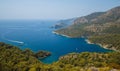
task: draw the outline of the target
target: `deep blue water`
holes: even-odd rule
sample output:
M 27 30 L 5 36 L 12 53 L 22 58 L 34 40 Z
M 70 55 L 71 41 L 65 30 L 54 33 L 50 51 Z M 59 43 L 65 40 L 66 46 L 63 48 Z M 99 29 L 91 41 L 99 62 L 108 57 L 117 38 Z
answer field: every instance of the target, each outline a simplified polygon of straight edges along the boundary
M 49 51 L 53 54 L 52 55 L 42 60 L 41 61 L 45 63 L 51 63 L 58 60 L 59 57 L 72 52 L 87 52 L 85 51 L 92 52 L 106 52 L 111 50 L 107 50 L 97 45 L 93 44 L 88 44 L 85 40 L 85 38 L 69 38 L 54 34 L 51 32 L 55 29 L 49 28 L 57 22 L 53 21 L 48 21 L 32 20 L 3 20 L 5 21 L 0 21 L 0 41 L 4 42 L 18 46 L 22 49 L 29 48 L 35 52 L 39 51 L 40 50 L 44 50 Z M 19 46 L 19 42 L 23 42 L 25 43 L 24 46 Z

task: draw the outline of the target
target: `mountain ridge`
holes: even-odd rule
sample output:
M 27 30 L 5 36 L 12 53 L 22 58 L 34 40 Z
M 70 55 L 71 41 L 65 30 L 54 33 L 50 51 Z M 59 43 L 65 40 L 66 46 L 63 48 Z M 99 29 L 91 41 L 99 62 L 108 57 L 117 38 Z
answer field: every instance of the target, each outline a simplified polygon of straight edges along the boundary
M 114 34 L 120 37 L 120 30 L 119 32 L 120 28 L 120 6 L 113 8 L 105 12 L 96 12 L 86 16 L 77 18 L 74 22 L 73 24 L 66 28 L 59 29 L 54 31 L 55 32 L 62 35 L 66 35 L 72 38 L 76 38 L 84 36 L 84 37 L 91 38 L 90 41 L 95 43 L 96 40 L 97 42 L 96 44 L 107 45 L 111 46 L 112 49 L 116 49 L 120 51 L 120 45 L 117 44 L 120 44 L 120 41 L 116 41 L 117 42 L 113 44 L 112 42 L 113 42 L 116 40 L 110 40 L 109 38 L 107 42 L 107 39 L 105 42 L 101 40 L 102 41 L 99 40 L 97 40 L 99 39 L 94 37 L 99 36 L 99 38 L 103 39 L 103 40 L 108 37 L 111 36 L 112 39 L 117 39 L 115 38 L 114 38 Z M 109 35 L 107 36 L 103 38 L 104 37 L 101 37 L 105 35 Z M 108 44 L 108 41 L 112 41 L 111 42 L 111 43 L 109 42 Z M 91 39 L 95 39 L 94 41 Z M 115 46 L 117 45 L 117 47 L 113 47 Z M 118 38 L 119 40 L 120 40 L 120 38 Z M 100 42 L 99 42 L 97 41 L 101 41 Z M 104 42 L 105 44 L 102 43 Z

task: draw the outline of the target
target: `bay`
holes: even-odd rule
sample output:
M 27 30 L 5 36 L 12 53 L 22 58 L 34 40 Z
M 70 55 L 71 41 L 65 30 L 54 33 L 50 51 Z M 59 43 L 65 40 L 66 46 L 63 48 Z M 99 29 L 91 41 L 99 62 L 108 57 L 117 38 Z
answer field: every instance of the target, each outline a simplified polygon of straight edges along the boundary
M 54 29 L 50 27 L 57 23 L 55 22 L 57 21 L 39 20 L 0 20 L 0 41 L 2 42 L 6 42 L 6 43 L 14 45 L 20 47 L 22 49 L 28 48 L 34 51 L 35 52 L 40 51 L 38 50 L 43 50 L 48 51 L 52 53 L 52 55 L 46 58 L 41 60 L 42 62 L 47 63 L 51 63 L 56 61 L 60 58 L 58 57 L 65 55 L 69 53 L 76 52 L 80 53 L 81 52 L 106 52 L 111 51 L 106 49 L 105 49 L 99 46 L 100 45 L 92 44 L 88 44 L 85 40 L 85 38 L 69 38 L 51 33 L 56 29 Z M 20 43 L 24 43 L 25 44 L 21 46 Z

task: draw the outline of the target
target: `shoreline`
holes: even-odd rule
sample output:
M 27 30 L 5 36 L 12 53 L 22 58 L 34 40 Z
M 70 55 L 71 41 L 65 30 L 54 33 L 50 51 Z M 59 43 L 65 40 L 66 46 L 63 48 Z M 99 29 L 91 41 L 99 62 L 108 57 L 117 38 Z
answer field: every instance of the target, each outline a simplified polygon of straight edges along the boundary
M 106 44 L 107 45 L 103 45 L 99 43 L 96 45 L 100 45 L 99 46 L 104 48 L 107 49 L 112 50 L 118 52 L 120 52 L 120 51 L 115 49 L 114 47 L 110 48 L 106 48 L 110 46 Z
M 103 45 L 99 43 L 92 43 L 90 40 L 86 39 L 85 41 L 89 44 L 94 44 L 98 45 L 103 48 L 105 49 L 112 50 L 118 52 L 120 52 L 120 51 L 117 50 L 113 48 L 106 48 L 110 45 L 105 44 L 107 45 Z
M 103 45 L 99 43 L 96 44 L 105 49 L 114 50 L 112 49 L 107 48 L 108 45 Z M 71 37 L 66 35 L 60 34 L 54 31 L 52 31 L 52 33 L 63 36 L 69 38 L 73 38 Z M 89 44 L 95 44 L 97 43 L 92 43 L 90 40 L 86 39 L 84 40 Z M 80 37 L 83 38 L 84 38 L 84 36 Z M 116 51 L 115 48 L 114 51 Z
M 89 44 L 95 44 L 90 41 L 91 40 L 86 39 L 84 40 Z
M 60 34 L 54 31 L 51 32 L 54 34 L 55 34 L 63 36 L 68 38 L 72 38 L 72 37 L 62 34 Z
M 90 40 L 86 39 L 85 41 L 89 44 L 96 44 L 105 49 L 106 49 L 113 50 L 106 47 L 109 45 L 103 45 L 99 43 L 92 43 Z
M 99 43 L 92 43 L 90 40 L 86 39 L 84 40 L 89 44 L 94 44 L 98 45 L 102 48 L 115 51 L 118 52 L 120 52 L 120 51 L 117 50 L 113 48 L 106 48 L 110 45 L 105 44 L 107 45 L 103 45 Z M 72 37 L 62 34 L 60 34 L 54 31 L 51 32 L 54 34 L 55 34 L 63 36 L 68 38 L 72 38 Z M 80 37 L 83 38 L 85 36 Z

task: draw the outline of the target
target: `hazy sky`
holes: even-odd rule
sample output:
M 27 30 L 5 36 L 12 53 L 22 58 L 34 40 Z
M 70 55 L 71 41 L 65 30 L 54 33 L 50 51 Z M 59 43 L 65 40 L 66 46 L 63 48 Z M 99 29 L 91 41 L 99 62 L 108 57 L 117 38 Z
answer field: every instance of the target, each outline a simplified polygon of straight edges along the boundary
M 0 19 L 64 19 L 76 17 L 82 16 L 92 13 L 92 12 L 105 11 L 114 7 L 119 6 L 120 6 L 120 0 L 0 0 Z

